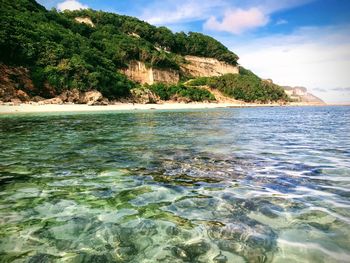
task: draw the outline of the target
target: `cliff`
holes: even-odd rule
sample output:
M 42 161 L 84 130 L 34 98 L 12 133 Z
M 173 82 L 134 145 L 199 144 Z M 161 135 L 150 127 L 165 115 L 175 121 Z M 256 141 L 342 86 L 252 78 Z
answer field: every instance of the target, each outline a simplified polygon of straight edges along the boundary
M 229 64 L 218 60 L 214 58 L 210 58 L 194 56 L 188 56 L 184 56 L 187 63 L 181 64 L 181 70 L 187 75 L 194 77 L 207 77 L 220 76 L 226 74 L 239 74 L 239 67 L 235 66 Z
M 129 61 L 128 68 L 120 70 L 120 72 L 126 75 L 130 79 L 141 84 L 147 84 L 151 85 L 155 83 L 175 84 L 179 82 L 180 76 L 179 78 L 179 74 L 176 70 L 170 69 L 159 69 L 150 67 L 148 68 L 143 62 L 139 61 Z
M 94 23 L 93 23 L 89 17 L 76 17 L 75 20 L 76 22 L 88 25 L 88 26 L 95 27 Z
M 304 103 L 314 105 L 326 105 L 326 103 L 321 99 L 310 93 L 309 93 L 305 87 L 295 87 L 285 86 L 283 87 L 286 93 L 290 98 L 296 102 Z
M 239 74 L 239 68 L 235 66 L 229 64 L 218 60 L 214 58 L 209 58 L 193 56 L 185 56 L 185 63 L 181 64 L 181 68 L 180 72 L 173 69 L 159 69 L 146 66 L 144 62 L 138 61 L 133 61 L 129 62 L 128 67 L 125 69 L 120 70 L 120 72 L 126 75 L 130 79 L 141 84 L 147 84 L 151 85 L 155 83 L 173 84 L 177 84 L 180 79 L 180 73 L 186 76 L 195 77 L 208 77 L 221 76 L 225 74 Z

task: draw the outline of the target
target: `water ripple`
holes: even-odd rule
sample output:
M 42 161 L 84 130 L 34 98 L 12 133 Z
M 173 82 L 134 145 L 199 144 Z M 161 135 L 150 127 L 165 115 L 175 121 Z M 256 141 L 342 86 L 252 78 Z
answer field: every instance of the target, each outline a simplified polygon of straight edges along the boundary
M 236 262 L 350 262 L 350 192 L 349 188 L 350 112 L 348 107 L 316 108 L 227 109 L 199 111 L 79 114 L 17 115 L 0 117 L 0 262 Z

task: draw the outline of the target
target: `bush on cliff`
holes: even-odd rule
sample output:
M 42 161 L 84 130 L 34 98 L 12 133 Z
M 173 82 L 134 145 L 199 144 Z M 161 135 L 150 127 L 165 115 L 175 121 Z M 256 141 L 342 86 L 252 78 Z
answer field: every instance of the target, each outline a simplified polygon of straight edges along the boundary
M 163 100 L 170 100 L 176 98 L 185 98 L 189 100 L 190 101 L 211 101 L 215 100 L 215 97 L 208 91 L 203 89 L 192 87 L 186 87 L 186 86 L 182 84 L 174 85 L 169 85 L 158 83 L 160 84 L 154 84 L 147 87 L 157 95 Z
M 257 76 L 249 70 L 240 67 L 240 74 L 228 74 L 218 77 L 204 77 L 191 80 L 188 83 L 188 85 L 193 86 L 202 86 L 206 85 L 212 88 L 217 89 L 226 95 L 235 99 L 244 101 L 249 102 L 260 102 L 265 103 L 278 101 L 280 100 L 285 101 L 289 100 L 283 88 L 275 84 L 262 80 Z

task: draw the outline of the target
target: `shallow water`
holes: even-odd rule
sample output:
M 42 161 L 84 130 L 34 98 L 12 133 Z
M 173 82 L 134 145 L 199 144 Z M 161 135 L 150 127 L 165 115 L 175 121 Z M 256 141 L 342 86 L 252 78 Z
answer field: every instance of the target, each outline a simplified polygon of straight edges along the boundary
M 4 115 L 0 117 L 0 262 L 213 262 L 350 262 L 350 107 L 300 107 L 294 108 L 220 109 L 196 111 L 159 111 L 123 113 Z

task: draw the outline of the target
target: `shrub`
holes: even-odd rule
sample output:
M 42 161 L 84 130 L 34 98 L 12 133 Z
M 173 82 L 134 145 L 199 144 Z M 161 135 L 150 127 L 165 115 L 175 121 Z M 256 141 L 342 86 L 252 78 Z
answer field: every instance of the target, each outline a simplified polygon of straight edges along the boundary
M 283 88 L 275 84 L 262 80 L 252 72 L 241 67 L 240 70 L 240 74 L 228 74 L 218 77 L 203 77 L 191 80 L 187 84 L 194 87 L 198 86 L 202 86 L 206 85 L 212 88 L 217 89 L 226 95 L 235 99 L 244 101 L 249 102 L 260 102 L 264 103 L 277 101 L 281 100 L 286 101 L 289 99 L 285 93 Z
M 176 96 L 186 98 L 190 100 L 191 101 L 211 101 L 215 100 L 215 97 L 208 91 L 207 90 L 194 87 L 186 87 L 186 86 L 182 84 L 174 85 L 167 85 L 159 83 L 158 84 L 154 84 L 147 87 L 156 94 L 163 100 L 170 100 Z

